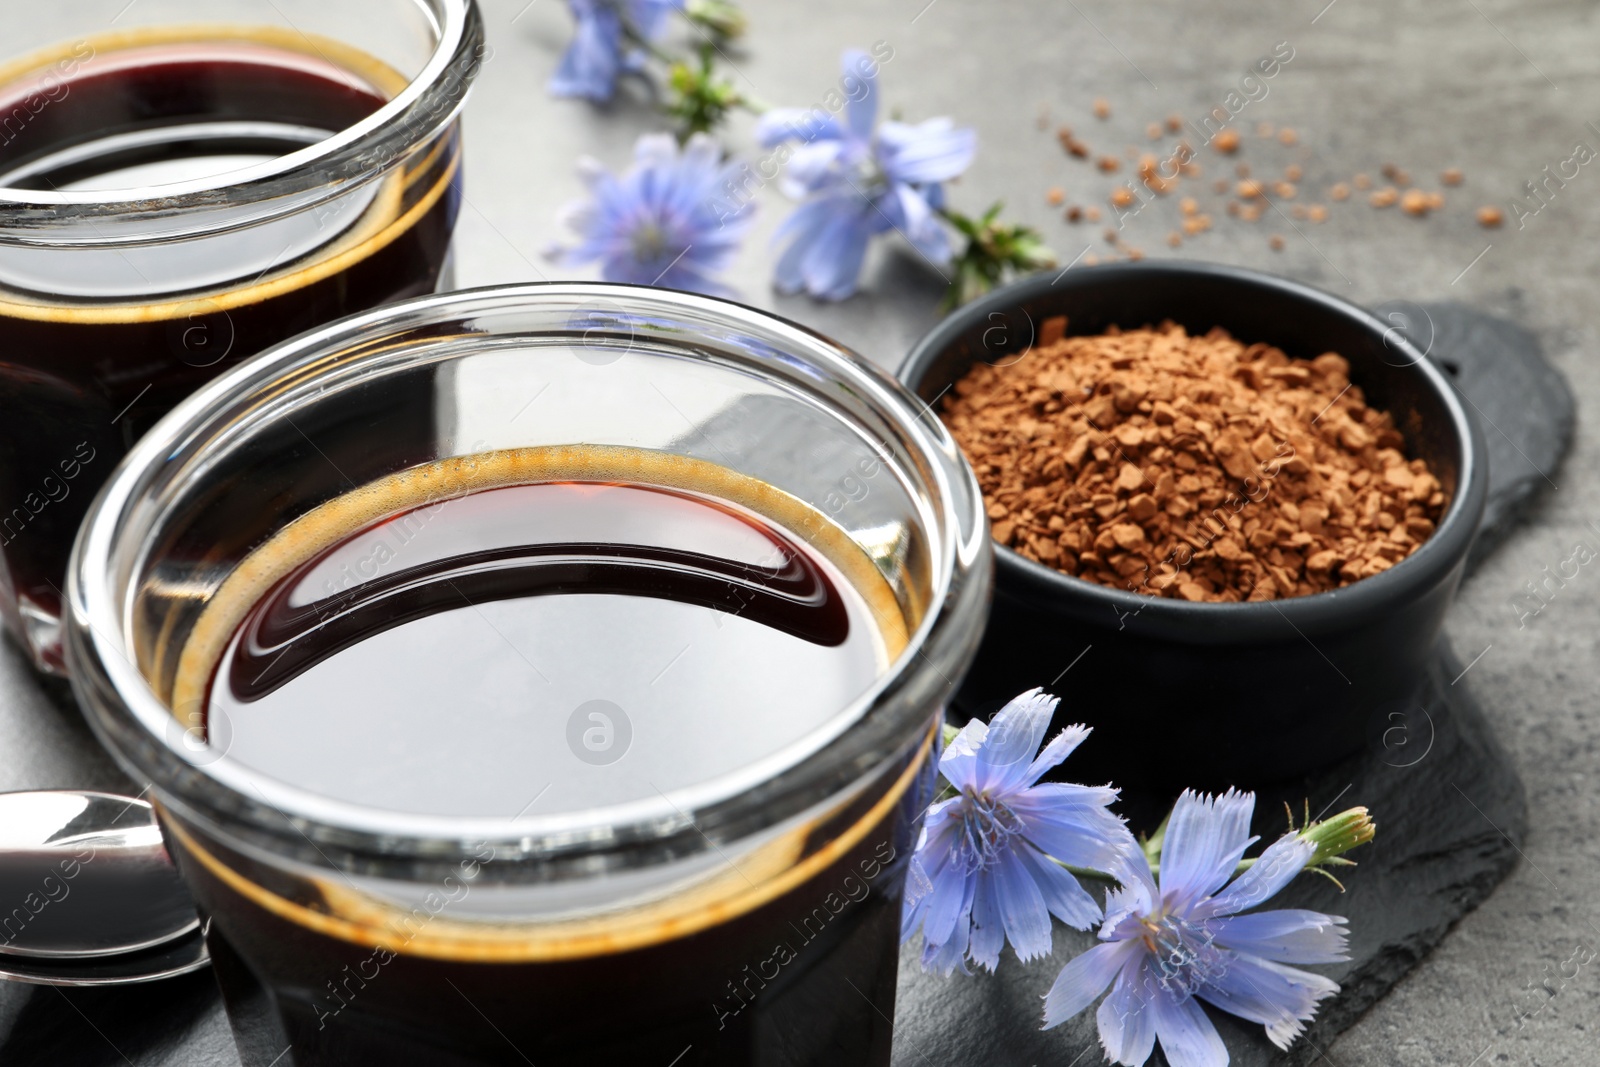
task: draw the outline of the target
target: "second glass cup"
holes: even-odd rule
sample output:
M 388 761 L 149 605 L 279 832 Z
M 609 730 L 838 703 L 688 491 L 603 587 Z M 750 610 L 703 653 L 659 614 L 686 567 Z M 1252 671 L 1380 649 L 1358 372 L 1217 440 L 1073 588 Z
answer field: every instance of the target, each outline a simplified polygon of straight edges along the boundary
M 42 670 L 60 671 L 59 616 L 68 547 L 91 498 L 129 446 L 181 398 L 227 367 L 310 326 L 441 287 L 460 198 L 460 142 L 456 115 L 486 54 L 474 0 L 178 0 L 139 4 L 88 0 L 9 20 L 0 65 L 0 465 L 0 617 Z
M 406 302 L 306 334 L 225 375 L 182 404 L 136 445 L 89 516 L 73 556 L 66 635 L 73 684 L 100 738 L 153 793 L 170 849 L 210 924 L 208 939 L 246 1064 L 657 1063 L 685 1066 L 889 1063 L 903 880 L 931 783 L 941 710 L 972 658 L 987 608 L 992 557 L 976 483 L 939 421 L 892 380 L 814 333 L 734 304 L 651 289 L 548 284 L 468 292 Z

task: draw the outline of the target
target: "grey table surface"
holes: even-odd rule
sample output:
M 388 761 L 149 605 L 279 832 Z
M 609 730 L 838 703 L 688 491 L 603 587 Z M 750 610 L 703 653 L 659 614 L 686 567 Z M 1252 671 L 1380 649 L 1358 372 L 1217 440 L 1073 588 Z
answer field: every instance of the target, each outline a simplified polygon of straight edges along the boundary
M 1600 970 L 1560 978 L 1562 961 L 1600 947 L 1600 806 L 1596 793 L 1599 578 L 1586 567 L 1536 616 L 1520 618 L 1512 599 L 1600 527 L 1600 438 L 1581 416 L 1600 396 L 1592 234 L 1600 224 L 1600 179 L 1584 168 L 1519 228 L 1507 206 L 1527 182 L 1572 156 L 1575 142 L 1600 147 L 1599 8 L 1566 0 L 1310 0 L 1276 4 L 1181 0 L 811 2 L 749 2 L 752 32 L 733 60 L 741 86 L 772 104 L 815 104 L 835 82 L 839 49 L 884 40 L 895 50 L 882 75 L 886 103 L 912 119 L 946 114 L 979 130 L 980 156 L 951 194 L 956 205 L 975 210 L 997 198 L 1043 231 L 1066 262 L 1088 246 L 1104 254 L 1103 226 L 1069 225 L 1045 201 L 1046 188 L 1062 185 L 1074 202 L 1103 202 L 1112 179 L 1067 160 L 1038 116 L 1070 124 L 1097 149 L 1143 144 L 1146 123 L 1172 113 L 1197 118 L 1222 101 L 1257 59 L 1287 40 L 1295 57 L 1240 115 L 1247 142 L 1240 158 L 1273 177 L 1290 161 L 1304 168 L 1298 202 L 1323 201 L 1330 183 L 1393 161 L 1430 189 L 1443 167 L 1460 166 L 1467 176 L 1439 215 L 1420 221 L 1351 200 L 1320 224 L 1274 216 L 1251 225 L 1223 216 L 1209 181 L 1232 170 L 1207 153 L 1203 197 L 1218 226 L 1172 251 L 1163 243 L 1179 218 L 1173 197 L 1131 219 L 1125 239 L 1148 253 L 1235 263 L 1282 272 L 1361 302 L 1457 299 L 1515 320 L 1535 332 L 1580 399 L 1577 443 L 1522 526 L 1466 586 L 1447 627 L 1481 702 L 1528 788 L 1532 824 L 1518 871 L 1387 998 L 1326 1052 L 1334 1065 L 1592 1064 L 1600 1016 Z M 539 255 L 561 232 L 553 213 L 581 191 L 572 163 L 581 153 L 624 166 L 635 137 L 657 123 L 643 102 L 625 99 L 606 110 L 546 97 L 543 86 L 570 31 L 559 0 L 482 0 L 494 49 L 468 110 L 468 200 L 457 235 L 458 282 L 465 286 L 565 276 Z M 746 301 L 807 323 L 890 367 L 935 320 L 942 282 L 914 253 L 886 239 L 871 252 L 861 295 L 833 306 L 771 292 L 769 235 L 788 208 L 772 189 L 760 198 L 761 220 L 732 273 Z M 11 648 L 0 654 L 0 789 L 127 786 L 77 718 L 51 705 Z M 225 1024 L 218 1013 L 200 1017 L 160 1063 L 228 1063 Z M 1294 149 L 1254 137 L 1257 121 L 1295 129 Z M 1499 204 L 1509 225 L 1484 231 L 1471 218 L 1477 204 Z M 1101 123 L 1090 112 L 1095 96 L 1111 101 L 1113 117 Z M 749 145 L 750 121 L 737 119 L 729 141 Z M 0 998 L 0 1034 L 20 1021 Z M 53 8 L 32 6 L 30 18 L 48 21 Z

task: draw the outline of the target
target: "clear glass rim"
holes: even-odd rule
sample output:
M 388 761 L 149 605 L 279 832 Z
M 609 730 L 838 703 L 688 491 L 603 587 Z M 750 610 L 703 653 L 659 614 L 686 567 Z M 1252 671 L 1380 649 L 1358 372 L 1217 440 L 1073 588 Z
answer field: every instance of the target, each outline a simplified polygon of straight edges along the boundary
M 374 179 L 452 120 L 461 109 L 484 56 L 484 25 L 475 0 L 414 0 L 436 27 L 437 39 L 427 62 L 400 93 L 368 117 L 300 150 L 216 177 L 128 190 L 60 192 L 0 186 L 0 244 L 112 247 L 150 242 L 150 235 L 89 229 L 66 236 L 58 231 L 74 220 L 109 225 L 189 216 L 182 237 L 202 236 L 247 228 L 315 206 Z
M 941 421 L 888 374 L 823 336 L 787 320 L 728 301 L 664 290 L 599 283 L 557 282 L 486 288 L 419 298 L 340 320 L 275 347 L 220 377 L 179 405 L 135 445 L 98 496 L 81 528 L 69 566 L 65 634 L 71 683 L 96 732 L 115 757 L 165 798 L 224 826 L 241 826 L 294 847 L 325 844 L 369 856 L 443 858 L 475 842 L 503 843 L 514 853 L 547 857 L 641 844 L 668 845 L 668 852 L 700 851 L 714 838 L 732 840 L 766 828 L 861 780 L 906 750 L 907 736 L 953 693 L 951 675 L 959 676 L 977 645 L 990 592 L 992 560 L 977 482 Z M 344 366 L 393 357 L 373 340 L 437 322 L 526 307 L 530 302 L 570 309 L 603 304 L 643 316 L 677 313 L 782 341 L 784 360 L 746 352 L 743 359 L 794 375 L 796 357 L 832 376 L 894 429 L 930 499 L 923 520 L 934 558 L 928 610 L 897 662 L 867 692 L 798 742 L 734 773 L 652 799 L 585 811 L 490 818 L 418 816 L 343 803 L 186 750 L 170 727 L 176 721 L 135 664 L 129 644 L 132 598 L 124 584 L 145 550 L 125 543 L 123 530 L 141 539 L 161 518 L 149 496 L 234 405 L 359 343 L 363 349 Z

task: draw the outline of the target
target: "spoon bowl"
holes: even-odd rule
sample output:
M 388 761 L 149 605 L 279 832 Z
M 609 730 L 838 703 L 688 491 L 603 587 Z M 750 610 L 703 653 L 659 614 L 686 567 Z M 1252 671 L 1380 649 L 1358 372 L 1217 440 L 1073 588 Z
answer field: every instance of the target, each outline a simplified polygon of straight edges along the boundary
M 0 981 L 12 981 L 30 984 L 75 987 L 126 985 L 155 981 L 190 973 L 209 965 L 210 959 L 203 925 L 173 940 L 145 950 L 102 957 L 32 958 L 12 955 L 0 957 Z
M 0 972 L 49 960 L 61 964 L 150 951 L 196 934 L 200 924 L 192 901 L 166 851 L 152 808 L 144 800 L 95 792 L 37 791 L 0 794 Z

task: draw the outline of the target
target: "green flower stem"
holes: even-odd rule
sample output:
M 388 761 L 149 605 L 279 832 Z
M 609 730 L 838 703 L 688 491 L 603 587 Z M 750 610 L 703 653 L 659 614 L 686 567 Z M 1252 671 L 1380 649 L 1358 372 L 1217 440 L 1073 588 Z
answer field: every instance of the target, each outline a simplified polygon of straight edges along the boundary
M 716 70 L 717 47 L 708 40 L 697 49 L 698 63 L 686 58 L 675 59 L 670 66 L 668 83 L 673 95 L 663 110 L 677 120 L 679 125 L 678 135 L 681 142 L 697 132 L 710 133 L 720 126 L 732 109 L 748 107 L 760 108 L 764 105 L 750 103 L 731 80 L 720 76 Z
M 992 289 L 1014 274 L 1025 274 L 1055 266 L 1056 259 L 1038 232 L 1024 225 L 1000 223 L 999 218 L 1003 205 L 997 201 L 981 217 L 974 219 L 947 207 L 938 209 L 938 214 L 966 239 L 966 246 L 954 260 L 955 274 L 942 306 L 947 311 Z
M 743 35 L 748 27 L 748 20 L 741 8 L 727 0 L 687 0 L 684 9 L 684 14 L 692 24 L 701 27 L 719 43 L 727 43 Z

